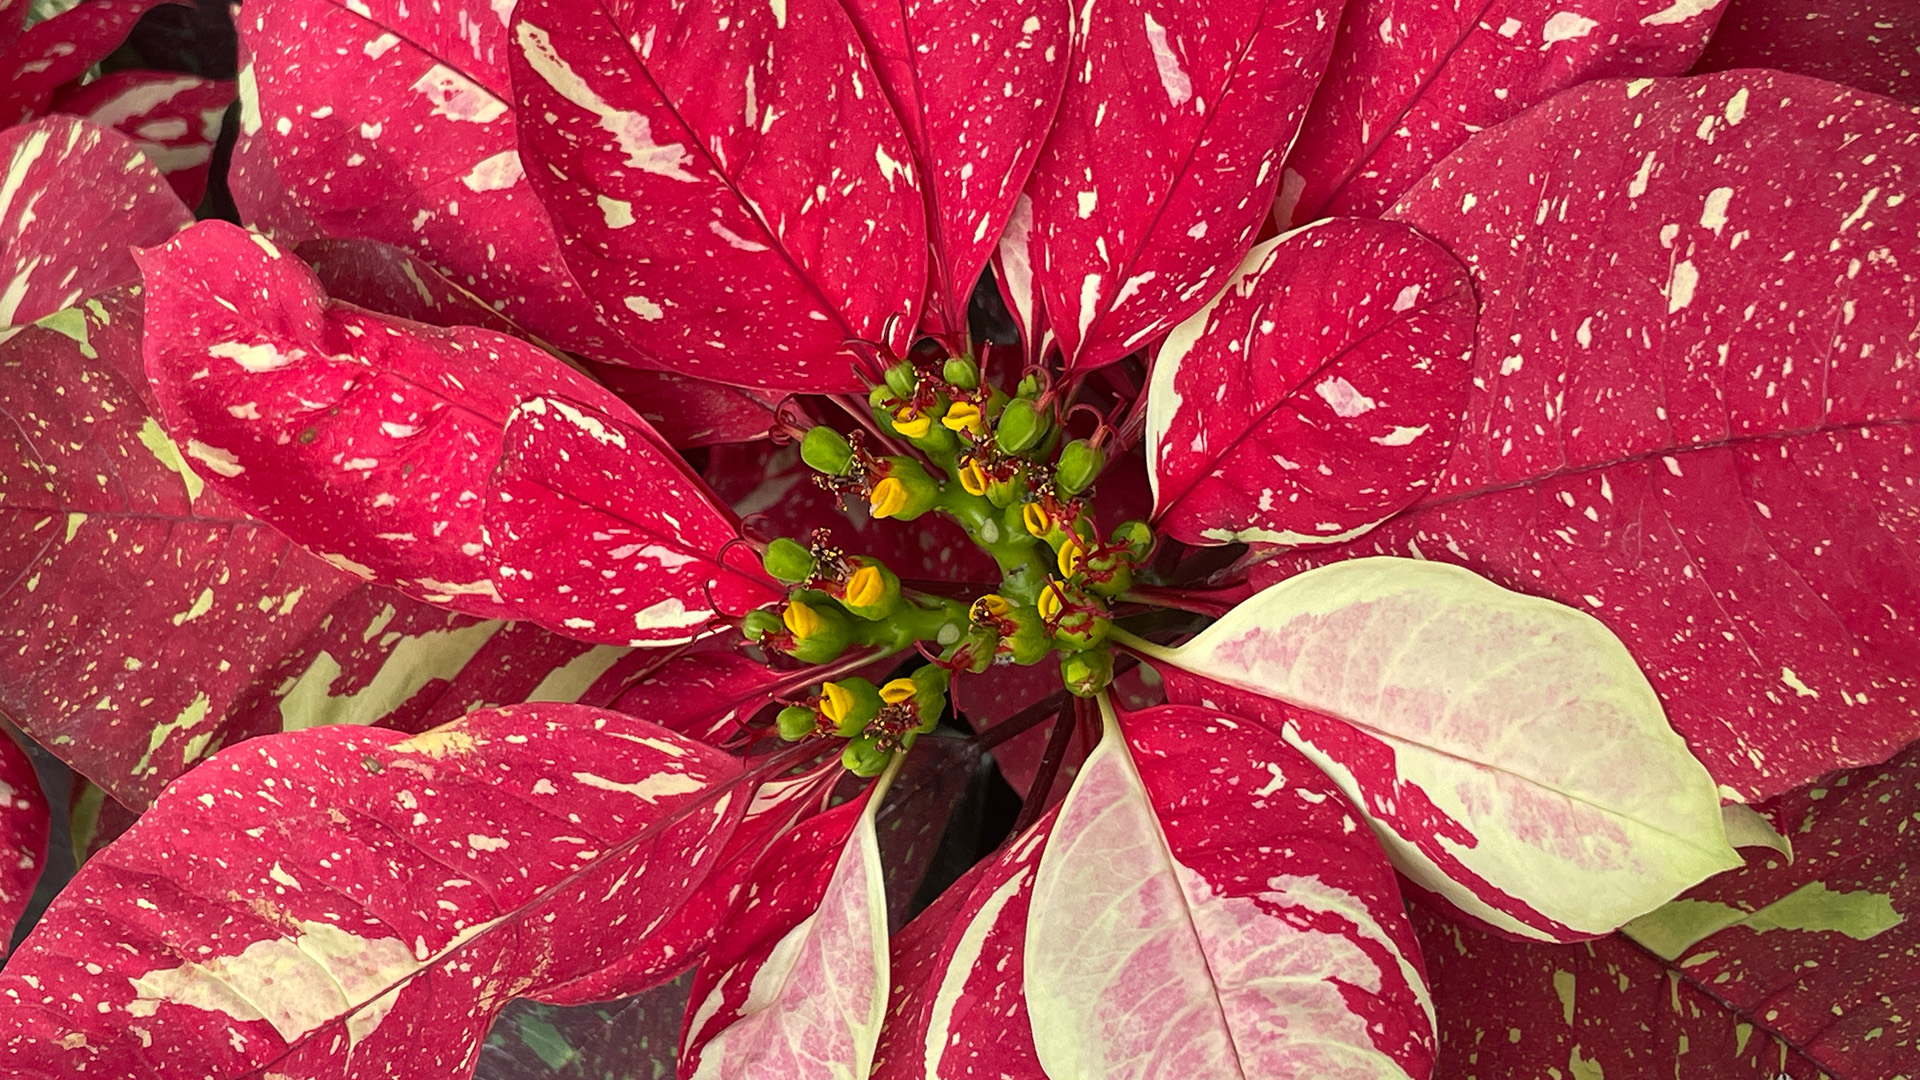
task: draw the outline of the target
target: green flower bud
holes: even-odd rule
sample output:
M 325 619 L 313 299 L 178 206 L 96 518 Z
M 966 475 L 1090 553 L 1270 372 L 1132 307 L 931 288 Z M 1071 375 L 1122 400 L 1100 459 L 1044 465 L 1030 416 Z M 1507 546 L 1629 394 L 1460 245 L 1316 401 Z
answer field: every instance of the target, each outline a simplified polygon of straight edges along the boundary
M 1074 610 L 1063 615 L 1056 626 L 1054 638 L 1056 646 L 1065 651 L 1085 650 L 1094 648 L 1105 642 L 1111 628 L 1110 620 L 1103 614 L 1084 610 Z
M 777 580 L 790 584 L 802 582 L 811 577 L 815 568 L 815 561 L 811 553 L 799 543 L 787 538 L 779 538 L 772 541 L 763 557 L 763 567 L 768 574 Z
M 1050 423 L 1031 399 L 1020 397 L 1009 402 L 997 421 L 995 433 L 996 444 L 1004 454 L 1019 454 L 1038 444 L 1048 431 Z
M 1052 642 L 1043 624 L 1037 609 L 1030 606 L 1013 608 L 1007 616 L 1015 622 L 1017 628 L 1014 633 L 1002 637 L 1001 643 L 1009 652 L 1014 662 L 1023 666 L 1035 663 L 1052 651 Z
M 861 777 L 874 777 L 883 772 L 893 756 L 879 747 L 877 738 L 869 734 L 851 740 L 843 750 L 842 761 L 847 770 Z
M 1123 522 L 1116 526 L 1112 534 L 1112 542 L 1127 544 L 1127 553 L 1135 563 L 1144 561 L 1152 551 L 1155 538 L 1150 526 L 1145 522 L 1137 519 Z
M 908 399 L 913 397 L 918 385 L 918 374 L 912 362 L 903 360 L 888 368 L 884 374 L 884 382 L 897 398 Z
M 777 726 L 780 737 L 788 741 L 798 741 L 814 733 L 818 726 L 818 715 L 814 710 L 801 706 L 789 706 L 780 711 L 777 718 Z
M 883 382 L 872 389 L 869 394 L 868 401 L 870 408 L 876 416 L 883 414 L 900 404 L 889 386 Z
M 1113 658 L 1110 650 L 1100 649 L 1069 654 L 1063 657 L 1060 663 L 1063 683 L 1072 694 L 1085 698 L 1094 697 L 1111 683 L 1113 675 Z
M 750 641 L 759 642 L 770 634 L 776 634 L 785 629 L 779 613 L 766 609 L 760 609 L 747 613 L 743 620 L 742 629 L 744 634 Z
M 948 384 L 963 390 L 972 390 L 978 388 L 980 371 L 976 362 L 970 356 L 954 356 L 946 360 L 943 369 L 943 377 Z
M 824 425 L 817 425 L 808 430 L 802 441 L 801 448 L 802 459 L 811 467 L 820 472 L 836 476 L 845 475 L 852 463 L 853 455 L 851 446 L 840 433 Z
M 1042 388 L 1041 376 L 1037 373 L 1031 372 L 1022 377 L 1016 388 L 1016 395 L 1023 398 L 1033 398 L 1038 396 Z
M 1105 462 L 1105 453 L 1084 440 L 1075 439 L 1062 448 L 1056 465 L 1055 482 L 1059 489 L 1068 496 L 1077 495 L 1091 485 L 1103 469 Z

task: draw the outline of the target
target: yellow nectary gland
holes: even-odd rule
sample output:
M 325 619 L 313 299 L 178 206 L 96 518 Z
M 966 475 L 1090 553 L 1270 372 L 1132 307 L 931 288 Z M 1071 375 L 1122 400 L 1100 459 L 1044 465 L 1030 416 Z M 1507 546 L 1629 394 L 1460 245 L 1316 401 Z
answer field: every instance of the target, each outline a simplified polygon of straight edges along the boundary
M 900 512 L 907 505 L 910 495 L 904 483 L 895 477 L 886 477 L 875 484 L 869 498 L 871 515 L 877 519 L 890 517 Z
M 912 678 L 904 677 L 893 679 L 879 688 L 880 698 L 889 705 L 895 705 L 912 700 L 918 692 L 918 686 Z
M 847 579 L 844 595 L 847 603 L 859 607 L 870 607 L 880 602 L 885 597 L 886 583 L 883 573 L 875 566 L 867 565 L 859 568 Z
M 803 640 L 816 634 L 824 627 L 824 619 L 809 606 L 797 600 L 791 600 L 782 615 L 783 623 L 796 640 Z

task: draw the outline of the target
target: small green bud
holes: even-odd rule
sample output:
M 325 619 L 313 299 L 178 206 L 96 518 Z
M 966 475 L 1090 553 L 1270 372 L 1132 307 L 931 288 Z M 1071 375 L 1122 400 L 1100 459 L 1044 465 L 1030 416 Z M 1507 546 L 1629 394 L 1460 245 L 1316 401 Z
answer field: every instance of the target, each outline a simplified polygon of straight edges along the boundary
M 1055 482 L 1059 489 L 1068 496 L 1077 495 L 1091 485 L 1103 469 L 1105 462 L 1105 453 L 1084 440 L 1075 439 L 1061 449 L 1056 467 Z
M 954 356 L 946 360 L 943 369 L 943 377 L 948 384 L 963 390 L 972 390 L 978 388 L 980 371 L 976 362 L 970 356 Z
M 802 582 L 811 577 L 815 568 L 815 561 L 811 553 L 799 543 L 787 538 L 779 538 L 772 541 L 763 557 L 763 566 L 766 572 L 777 580 L 790 584 Z
M 1016 395 L 1023 398 L 1035 398 L 1041 393 L 1042 383 L 1040 375 L 1035 372 L 1031 372 L 1022 377 L 1016 388 Z
M 814 710 L 801 706 L 788 706 L 780 711 L 777 718 L 777 726 L 780 737 L 788 741 L 798 741 L 814 733 L 818 726 L 818 715 Z
M 1113 675 L 1113 658 L 1110 651 L 1102 649 L 1066 654 L 1060 662 L 1062 680 L 1069 692 L 1083 698 L 1094 697 L 1111 683 Z
M 891 760 L 891 754 L 881 749 L 875 736 L 863 735 L 851 740 L 843 750 L 842 763 L 847 770 L 861 777 L 874 777 L 883 772 Z
M 852 463 L 853 455 L 851 446 L 840 433 L 824 425 L 817 425 L 808 430 L 802 441 L 801 448 L 802 459 L 811 467 L 820 472 L 837 476 L 845 475 Z
M 1111 622 L 1105 615 L 1085 610 L 1074 610 L 1063 615 L 1057 624 L 1054 637 L 1056 646 L 1065 651 L 1091 650 L 1105 642 L 1111 628 Z
M 1155 538 L 1150 526 L 1145 522 L 1137 519 L 1121 522 L 1112 532 L 1112 542 L 1127 545 L 1127 553 L 1135 563 L 1144 561 L 1152 551 Z
M 1050 423 L 1031 400 L 1022 396 L 1009 402 L 997 421 L 995 433 L 996 444 L 1004 454 L 1019 454 L 1038 444 L 1047 432 Z
M 918 374 L 912 362 L 902 360 L 889 368 L 884 374 L 885 385 L 900 399 L 911 399 L 917 390 L 918 382 Z
M 1009 652 L 1014 662 L 1023 666 L 1035 663 L 1052 651 L 1052 643 L 1036 608 L 1029 605 L 1012 609 L 1008 616 L 1017 626 L 1015 632 L 1002 638 L 1001 643 Z
M 785 629 L 780 614 L 768 609 L 760 609 L 747 613 L 743 620 L 742 627 L 744 635 L 751 641 L 758 642 L 770 634 L 776 634 Z
M 888 385 L 883 382 L 872 389 L 869 394 L 868 401 L 870 408 L 877 416 L 885 413 L 900 403 Z

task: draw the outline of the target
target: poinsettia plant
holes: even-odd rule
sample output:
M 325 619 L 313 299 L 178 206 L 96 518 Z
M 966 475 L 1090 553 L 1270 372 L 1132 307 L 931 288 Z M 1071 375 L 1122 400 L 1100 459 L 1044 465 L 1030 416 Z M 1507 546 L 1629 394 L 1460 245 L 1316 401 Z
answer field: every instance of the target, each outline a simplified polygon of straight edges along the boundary
M 196 223 L 126 142 L 72 118 L 17 127 L 0 220 L 25 239 L 0 377 L 18 467 L 0 489 L 9 554 L 0 708 L 137 820 L 98 848 L 0 973 L 0 1042 L 24 1076 L 467 1076 L 509 1002 L 609 1002 L 683 979 L 675 1066 L 683 1077 L 1205 1077 L 1663 1074 L 1712 1053 L 1708 1069 L 1865 1076 L 1912 1068 L 1912 1011 L 1890 993 L 1911 895 L 1900 841 L 1872 872 L 1808 849 L 1861 850 L 1872 834 L 1805 784 L 1859 766 L 1905 817 L 1900 752 L 1920 736 L 1920 456 L 1914 452 L 1920 114 L 1887 96 L 1740 62 L 1761 46 L 1714 38 L 1722 4 L 1637 2 L 1588 13 L 1538 4 L 1037 2 L 707 4 L 254 0 L 238 13 L 246 57 L 231 184 L 244 224 Z M 932 850 L 915 814 L 985 747 L 1025 800 L 1007 839 L 902 924 Z M 31 855 L 47 813 L 18 773 L 0 773 L 9 847 Z M 1810 965 L 1857 969 L 1815 990 L 1765 955 L 1784 929 Z M 1910 93 L 1900 56 L 1819 72 Z M 542 1061 L 572 1061 L 549 1025 Z

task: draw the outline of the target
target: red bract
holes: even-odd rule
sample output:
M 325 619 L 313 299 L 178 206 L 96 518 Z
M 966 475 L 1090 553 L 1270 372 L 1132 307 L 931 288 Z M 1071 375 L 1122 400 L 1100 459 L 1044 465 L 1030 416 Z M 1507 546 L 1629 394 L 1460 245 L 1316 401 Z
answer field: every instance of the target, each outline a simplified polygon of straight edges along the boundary
M 0 70 L 8 75 L 6 88 L 0 91 L 0 126 L 22 123 L 44 112 L 62 86 L 80 78 L 122 43 L 128 32 L 144 13 L 171 0 L 92 0 L 22 30 L 22 24 L 29 14 L 28 4 L 19 4 L 17 11 L 0 13 L 9 30 L 0 57 Z
M 620 644 L 668 644 L 693 640 L 717 614 L 739 615 L 781 596 L 747 549 L 728 549 L 737 535 L 726 515 L 706 500 L 702 485 L 643 422 L 556 398 L 534 397 L 517 405 L 508 421 L 486 521 L 490 559 L 494 561 L 499 597 L 515 614 L 583 640 Z
M 1404 227 L 1379 222 L 1329 221 L 1255 247 L 1211 305 L 1174 331 L 1156 354 L 1146 436 L 1155 496 L 1154 520 L 1176 539 L 1198 544 L 1259 540 L 1289 545 L 1349 540 L 1417 499 L 1444 463 L 1466 393 L 1476 308 L 1464 268 L 1443 249 Z
M 562 263 L 558 238 L 523 174 L 506 71 L 505 12 L 474 1 L 436 6 L 383 0 L 373 6 L 317 0 L 272 0 L 251 6 L 238 22 L 248 48 L 275 61 L 242 70 L 246 182 L 236 183 L 236 199 L 249 220 L 263 220 L 290 246 L 318 235 L 372 238 L 416 252 L 535 332 L 562 345 L 603 356 L 620 348 Z
M 31 899 L 48 855 L 49 811 L 30 758 L 12 739 L 0 736 L 0 926 L 10 933 Z
M 418 597 L 486 617 L 504 614 L 480 532 L 491 473 L 501 453 L 503 429 L 517 402 L 535 394 L 565 393 L 625 412 L 615 398 L 545 353 L 518 340 L 475 328 L 438 331 L 328 303 L 311 271 L 268 241 L 211 221 L 141 257 L 150 292 L 147 364 L 174 434 L 220 488 L 344 569 Z
M 848 391 L 863 389 L 843 344 L 855 338 L 903 349 L 926 283 L 926 231 L 914 155 L 843 7 L 817 0 L 735 5 L 723 16 L 688 20 L 664 4 L 619 5 L 528 0 L 516 8 L 511 53 L 519 109 L 556 118 L 521 132 L 530 181 L 569 240 L 567 262 L 610 324 L 654 363 L 717 381 L 785 390 Z
M 1043 1080 L 1024 1000 L 1024 934 L 1035 873 L 1057 815 L 1053 811 L 972 870 L 895 937 L 890 970 L 894 991 L 872 1074 L 879 1080 L 985 1080 Z
M 1920 49 L 1920 26 L 1896 0 L 1730 0 L 1720 23 L 1694 70 L 1706 72 L 1745 68 L 1771 68 L 1832 81 L 1920 106 L 1920 70 L 1912 59 Z
M 191 222 L 191 215 L 139 151 L 122 136 L 77 119 L 57 116 L 0 131 L 0 154 L 9 160 L 4 185 L 0 185 L 0 231 L 11 237 L 0 258 L 0 337 L 90 296 L 138 278 L 128 246 L 160 242 Z
M 1198 309 L 1217 291 L 1259 230 L 1279 180 L 1280 158 L 1295 135 L 1332 46 L 1335 11 L 1312 0 L 1216 3 L 1203 7 L 1138 0 L 1080 10 L 1073 40 L 1076 62 L 1057 120 L 1032 179 L 1032 277 L 1069 369 L 1088 369 L 1118 360 Z
M 548 704 L 481 712 L 422 736 L 338 728 L 235 747 L 167 792 L 153 812 L 87 866 L 59 911 L 40 924 L 0 978 L 0 1040 L 15 1068 L 46 1075 L 235 1075 L 269 1066 L 293 1076 L 404 1068 L 411 1075 L 458 1075 L 469 1069 L 490 1016 L 514 994 L 539 993 L 609 962 L 661 924 L 703 875 L 747 804 L 736 761 L 632 717 Z M 176 843 L 183 836 L 222 839 L 215 847 Z M 103 939 L 122 943 L 110 956 L 87 947 Z
M 185 205 L 197 207 L 206 191 L 211 159 L 227 108 L 236 98 L 236 84 L 176 73 L 153 71 L 116 71 L 55 99 L 55 110 L 76 115 L 125 134 L 168 180 Z
M 491 1012 L 515 994 L 568 1003 L 637 992 L 696 965 L 676 1066 L 683 1076 L 1108 1078 L 1433 1075 L 1436 1023 L 1473 1071 L 1670 1072 L 1626 1031 L 1699 1032 L 1720 1063 L 1754 1057 L 1739 1028 L 1660 1027 L 1619 1007 L 1638 984 L 1703 1010 L 1708 990 L 1805 1048 L 1838 1003 L 1832 1062 L 1893 1072 L 1866 1025 L 1907 1023 L 1853 967 L 1898 981 L 1893 867 L 1832 861 L 1740 870 L 1735 845 L 1786 843 L 1744 806 L 1839 763 L 1888 756 L 1915 736 L 1913 383 L 1915 117 L 1890 103 L 1787 74 L 1658 79 L 1692 65 L 1720 12 L 1711 0 L 1642 0 L 1608 11 L 1398 1 L 1071 5 L 1053 0 L 910 4 L 269 0 L 248 6 L 235 202 L 266 238 L 207 224 L 149 253 L 147 356 L 172 430 L 146 443 L 180 478 L 97 464 L 92 441 L 128 458 L 153 412 L 81 360 L 129 330 L 82 310 L 20 333 L 62 379 L 14 378 L 32 483 L 1 490 L 12 549 L 57 552 L 134 514 L 90 490 L 132 476 L 168 526 L 199 524 L 193 479 L 407 597 L 287 552 L 148 577 L 177 607 L 137 611 L 117 637 L 69 633 L 43 589 L 102 590 L 73 560 L 12 596 L 24 673 L 56 668 L 84 697 L 41 683 L 28 728 L 114 743 L 64 751 L 139 802 L 223 741 L 300 727 L 190 770 L 54 911 L 13 990 L 48 1062 L 128 1072 L 105 1053 L 164 1052 L 201 1074 L 462 1073 Z M 1435 1018 L 1401 888 L 1458 928 L 1425 940 L 1519 966 L 1450 985 L 1531 990 L 1513 1012 L 1575 1029 L 1569 1000 L 1607 999 L 1614 1052 L 1481 1023 L 1502 1007 L 1466 991 Z M 204 1006 L 234 987 L 272 1013 L 299 954 L 372 959 L 319 1011 L 229 1022 Z M 998 791 L 985 755 L 1024 790 L 1010 845 L 961 877 L 996 835 L 943 824 L 960 791 Z M 1550 942 L 1584 938 L 1633 988 L 1505 946 L 1477 944 L 1477 925 Z M 133 908 L 98 885 L 133 864 L 182 869 Z M 289 616 L 260 583 L 263 565 L 319 575 Z M 1350 213 L 1252 246 L 1277 214 Z M 742 753 L 775 736 L 802 744 L 740 778 Z M 232 682 L 197 678 L 196 653 L 235 653 Z M 927 877 L 954 885 L 895 939 Z M 258 958 L 288 959 L 286 980 L 256 987 Z M 219 501 L 232 532 L 276 536 Z M 990 261 L 1007 313 L 975 284 Z M 1831 819 L 1841 855 L 1865 843 Z M 965 717 L 977 742 L 934 730 Z
M 1575 9 L 1547 0 L 1356 0 L 1345 7 L 1333 61 L 1299 137 L 1287 157 L 1275 215 L 1283 227 L 1330 215 L 1378 216 L 1433 165 L 1476 133 L 1517 115 L 1561 90 L 1604 77 L 1676 75 L 1688 69 L 1718 22 L 1725 0 L 1635 0 L 1600 8 Z M 1581 127 L 1580 140 L 1594 134 Z
M 1410 511 L 1328 559 L 1384 551 L 1461 563 L 1498 582 L 1589 610 L 1623 638 L 1660 692 L 1674 722 L 1727 791 L 1749 800 L 1783 792 L 1839 765 L 1881 760 L 1920 734 L 1913 705 L 1920 690 L 1920 579 L 1913 570 L 1920 511 L 1912 428 L 1920 398 L 1910 336 L 1920 313 L 1910 261 L 1895 252 L 1920 230 L 1920 206 L 1903 193 L 1919 161 L 1920 121 L 1894 104 L 1791 75 L 1739 72 L 1694 79 L 1599 83 L 1569 93 L 1463 148 L 1402 201 L 1394 213 L 1451 246 L 1472 268 L 1482 307 L 1473 389 L 1456 449 L 1439 483 Z M 1572 127 L 1604 133 L 1598 145 L 1573 152 L 1556 133 Z M 1255 572 L 1256 582 L 1278 580 L 1308 561 L 1293 556 Z

